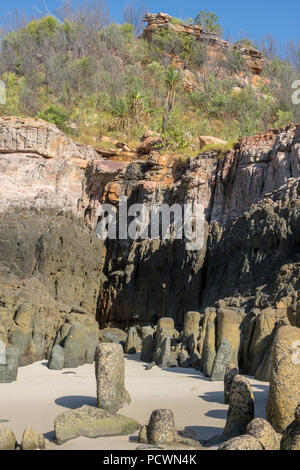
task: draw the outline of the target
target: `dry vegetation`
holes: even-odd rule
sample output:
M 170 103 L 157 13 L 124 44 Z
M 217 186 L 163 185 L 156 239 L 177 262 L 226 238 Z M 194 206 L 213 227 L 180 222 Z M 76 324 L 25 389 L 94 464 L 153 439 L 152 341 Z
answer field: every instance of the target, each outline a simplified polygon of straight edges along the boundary
M 7 86 L 7 104 L 1 106 L 1 114 L 41 117 L 56 124 L 64 131 L 83 142 L 98 145 L 104 135 L 127 141 L 134 146 L 145 130 L 150 129 L 163 135 L 166 148 L 171 151 L 191 152 L 197 150 L 199 134 L 213 135 L 232 142 L 240 137 L 262 132 L 271 127 L 279 127 L 299 119 L 291 102 L 291 82 L 299 76 L 300 66 L 300 46 L 293 43 L 289 43 L 284 59 L 279 57 L 272 39 L 268 38 L 261 45 L 268 60 L 263 77 L 255 87 L 246 75 L 242 57 L 237 53 L 228 53 L 221 56 L 211 57 L 205 47 L 192 36 L 166 31 L 155 33 L 150 43 L 138 37 L 142 30 L 143 7 L 128 5 L 124 11 L 124 24 L 115 24 L 110 22 L 107 8 L 102 0 L 86 8 L 73 9 L 66 3 L 54 16 L 48 15 L 28 22 L 22 17 L 9 28 L 2 28 L 0 64 L 0 73 Z M 197 89 L 188 92 L 183 86 L 184 70 L 193 71 L 197 84 Z M 174 58 L 180 63 L 180 67 L 174 65 Z

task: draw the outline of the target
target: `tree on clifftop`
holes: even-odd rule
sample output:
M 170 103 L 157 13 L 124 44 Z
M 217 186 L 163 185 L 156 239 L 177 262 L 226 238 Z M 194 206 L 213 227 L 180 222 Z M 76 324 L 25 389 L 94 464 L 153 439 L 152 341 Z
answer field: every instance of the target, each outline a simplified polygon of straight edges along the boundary
M 203 27 L 207 32 L 213 33 L 219 36 L 220 35 L 222 34 L 222 29 L 219 23 L 219 19 L 220 19 L 216 14 L 207 10 L 201 10 L 197 15 L 194 20 L 195 24 L 196 24 Z

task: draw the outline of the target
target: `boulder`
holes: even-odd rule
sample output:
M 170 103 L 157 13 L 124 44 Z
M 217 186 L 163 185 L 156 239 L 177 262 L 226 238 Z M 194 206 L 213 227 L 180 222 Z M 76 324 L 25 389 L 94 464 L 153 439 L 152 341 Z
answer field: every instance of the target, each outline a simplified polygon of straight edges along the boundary
M 122 346 L 115 343 L 100 343 L 97 348 L 96 353 L 96 362 L 95 367 L 97 387 L 97 406 L 111 412 L 115 412 L 131 402 L 129 394 L 125 388 L 124 379 L 125 381 L 125 366 Z
M 85 405 L 78 409 L 68 411 L 56 417 L 54 423 L 55 437 L 56 443 L 60 445 L 69 440 L 82 436 L 90 438 L 110 436 L 116 436 L 133 434 L 140 428 L 140 424 L 136 421 L 130 418 L 118 414 L 112 413 L 106 410 Z
M 247 425 L 246 434 L 250 435 L 256 438 L 262 445 L 264 450 L 280 450 L 280 440 L 278 435 L 272 427 L 270 423 L 264 419 L 260 418 L 256 418 Z
M 251 368 L 249 373 L 254 376 L 259 368 L 262 364 L 264 359 L 265 354 L 272 342 L 273 338 L 272 334 L 276 326 L 276 324 L 282 317 L 282 312 L 271 308 L 267 308 L 262 311 L 256 318 L 255 326 L 249 350 L 249 354 L 251 362 Z
M 138 438 L 138 442 L 142 444 L 148 444 L 147 430 L 147 426 L 142 426 L 140 429 L 139 435 Z
M 136 327 L 131 327 L 129 330 L 125 345 L 125 354 L 134 354 L 141 350 L 141 340 L 138 335 Z
M 153 355 L 153 361 L 157 366 L 161 368 L 176 367 L 178 364 L 176 359 L 172 356 L 171 349 L 171 339 L 175 336 L 177 336 L 176 331 L 174 328 L 174 319 L 166 317 L 159 319 L 157 325 L 156 334 L 154 339 L 155 347 Z
M 245 434 L 247 426 L 254 418 L 254 398 L 250 383 L 246 377 L 237 374 L 233 379 L 229 394 L 229 406 L 225 428 L 223 434 L 224 438 L 228 439 Z
M 272 356 L 272 366 L 267 407 L 267 418 L 277 432 L 283 432 L 294 419 L 294 413 L 296 408 L 300 402 L 300 389 L 299 385 L 300 381 L 300 329 L 295 327 L 284 326 L 278 329 L 273 343 Z
M 163 317 L 158 320 L 157 324 L 156 337 L 158 338 L 163 334 L 170 336 L 172 338 L 174 334 L 174 320 L 171 318 L 167 317 Z
M 158 134 L 154 132 L 150 131 L 148 131 L 142 136 L 141 141 L 141 145 L 137 148 L 137 152 L 140 154 L 148 154 L 158 146 L 162 144 L 162 137 Z
M 234 363 L 230 363 L 227 367 L 225 372 L 224 379 L 224 404 L 229 404 L 229 400 L 230 390 L 232 382 L 235 377 L 235 376 L 239 374 L 239 370 L 238 369 Z
M 171 444 L 175 442 L 176 438 L 175 423 L 174 416 L 172 411 L 167 409 L 157 409 L 152 412 L 147 429 L 147 439 L 150 444 L 158 445 L 165 444 Z
M 116 328 L 106 328 L 101 330 L 100 330 L 99 334 L 101 343 L 102 342 L 111 342 L 123 345 L 125 346 L 125 341 L 126 343 L 127 336 L 126 332 L 120 329 Z
M 230 345 L 227 339 L 223 338 L 220 346 L 216 355 L 213 366 L 210 378 L 211 381 L 224 381 L 225 373 L 228 365 L 231 361 L 232 357 L 232 350 Z
M 231 360 L 228 362 L 232 362 L 238 364 L 238 357 L 240 345 L 240 340 L 241 336 L 240 331 L 240 325 L 241 321 L 240 318 L 236 312 L 230 309 L 220 308 L 217 312 L 217 349 L 219 349 L 221 345 L 223 339 L 227 340 L 231 348 L 232 352 Z
M 87 330 L 79 323 L 75 323 L 71 328 L 64 342 L 64 368 L 75 368 L 85 363 L 86 354 L 87 348 L 87 344 L 89 339 Z
M 32 428 L 25 428 L 22 439 L 21 448 L 23 450 L 41 450 L 45 449 L 45 439 L 43 435 L 38 433 Z
M 17 380 L 18 371 L 19 363 L 19 352 L 16 348 L 12 347 L 8 347 L 5 352 L 5 358 L 4 355 L 0 364 L 0 383 L 10 383 Z
M 218 138 L 211 136 L 206 136 L 202 135 L 204 136 L 199 136 L 199 140 L 200 150 L 204 147 L 208 145 L 226 145 L 228 142 Z
M 238 451 L 250 451 L 263 450 L 263 447 L 259 440 L 258 440 L 254 437 L 250 435 L 243 435 L 236 437 L 229 440 L 222 444 L 218 449 L 219 450 L 223 451 L 227 450 Z
M 153 355 L 153 359 L 156 365 L 161 368 L 177 367 L 178 365 L 177 361 L 173 357 L 171 353 L 171 336 L 164 334 L 160 334 L 160 336 L 156 338 L 156 348 Z
M 178 357 L 178 363 L 179 367 L 189 367 L 190 363 L 190 357 L 188 352 L 186 349 L 182 349 L 179 354 Z
M 142 341 L 141 360 L 144 362 L 152 362 L 153 358 L 154 348 L 154 340 L 153 336 L 154 334 L 154 330 L 152 327 L 148 326 L 146 327 L 142 327 L 141 331 L 142 335 Z
M 187 346 L 189 354 L 193 354 L 196 346 L 198 342 L 199 334 L 199 327 L 201 316 L 200 312 L 190 311 L 186 313 L 184 320 L 183 337 L 182 341 L 184 346 Z
M 210 376 L 213 366 L 216 354 L 216 350 L 215 346 L 216 340 L 216 313 L 213 311 L 208 313 L 208 317 L 207 319 L 205 333 L 205 337 L 203 345 L 202 357 L 201 359 L 203 371 L 205 375 Z
M 280 449 L 283 450 L 300 450 L 300 405 L 298 405 L 295 411 L 295 420 L 284 430 L 281 441 L 280 445 Z
M 12 430 L 8 428 L 6 428 L 0 430 L 0 450 L 15 450 L 17 443 L 16 438 Z
M 65 362 L 64 355 L 64 348 L 58 344 L 55 344 L 52 349 L 48 363 L 48 368 L 54 370 L 62 370 L 64 366 L 64 360 Z

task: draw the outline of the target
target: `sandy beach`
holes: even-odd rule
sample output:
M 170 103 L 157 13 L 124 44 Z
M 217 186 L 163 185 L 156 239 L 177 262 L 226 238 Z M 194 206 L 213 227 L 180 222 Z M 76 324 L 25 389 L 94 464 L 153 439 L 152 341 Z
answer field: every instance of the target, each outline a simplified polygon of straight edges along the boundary
M 96 385 L 93 365 L 85 365 L 75 369 L 65 369 L 61 371 L 48 370 L 46 360 L 19 369 L 18 382 L 0 385 L 0 428 L 10 427 L 15 433 L 19 442 L 25 427 L 31 426 L 46 436 L 48 449 L 69 450 L 73 449 L 108 450 L 134 450 L 138 446 L 134 436 L 126 436 L 91 439 L 82 437 L 68 442 L 61 446 L 56 446 L 53 441 L 54 437 L 53 425 L 55 417 L 64 411 L 86 405 L 96 405 Z M 177 430 L 184 430 L 195 439 L 208 439 L 217 434 L 221 434 L 226 421 L 227 407 L 223 402 L 223 382 L 211 382 L 199 372 L 193 369 L 185 369 L 179 368 L 163 370 L 156 367 L 149 371 L 145 370 L 145 366 L 139 359 L 139 355 L 125 356 L 126 378 L 126 387 L 132 398 L 131 404 L 118 412 L 137 420 L 142 424 L 147 424 L 152 411 L 157 408 L 168 408 L 174 411 Z M 255 398 L 255 417 L 264 417 L 269 384 L 250 379 Z

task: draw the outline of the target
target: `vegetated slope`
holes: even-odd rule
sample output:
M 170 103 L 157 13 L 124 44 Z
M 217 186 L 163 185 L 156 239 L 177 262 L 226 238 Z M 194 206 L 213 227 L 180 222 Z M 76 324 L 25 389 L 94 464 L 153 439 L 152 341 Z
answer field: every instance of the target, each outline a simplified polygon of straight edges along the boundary
M 85 143 L 99 145 L 103 136 L 110 136 L 131 143 L 139 139 L 147 128 L 163 134 L 165 147 L 190 154 L 199 149 L 198 136 L 203 135 L 212 135 L 231 141 L 276 127 L 284 126 L 295 119 L 295 110 L 291 102 L 291 83 L 296 78 L 299 65 L 299 51 L 291 44 L 289 51 L 290 60 L 282 60 L 274 54 L 273 41 L 267 42 L 261 54 L 249 39 L 245 39 L 234 45 L 230 45 L 198 24 L 188 24 L 164 14 L 145 16 L 148 23 L 143 35 L 136 38 L 133 24 L 121 24 L 110 23 L 106 16 L 82 12 L 65 15 L 61 24 L 53 17 L 49 16 L 33 21 L 21 28 L 3 35 L 1 44 L 0 73 L 7 87 L 7 104 L 0 106 L 1 114 L 41 117 L 57 125 L 64 131 Z M 210 23 L 206 21 L 205 25 L 214 31 Z

